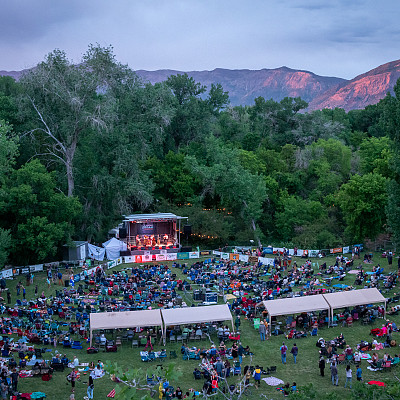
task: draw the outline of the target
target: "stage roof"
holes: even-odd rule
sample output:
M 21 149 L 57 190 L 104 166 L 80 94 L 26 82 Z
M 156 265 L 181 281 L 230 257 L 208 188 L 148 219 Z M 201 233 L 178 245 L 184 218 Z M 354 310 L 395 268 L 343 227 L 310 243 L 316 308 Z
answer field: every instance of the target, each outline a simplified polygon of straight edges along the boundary
M 186 219 L 189 217 L 183 217 L 170 213 L 156 213 L 154 214 L 134 214 L 127 216 L 123 216 L 125 217 L 124 221 L 131 222 L 141 222 L 158 220 L 160 221 L 177 220 Z

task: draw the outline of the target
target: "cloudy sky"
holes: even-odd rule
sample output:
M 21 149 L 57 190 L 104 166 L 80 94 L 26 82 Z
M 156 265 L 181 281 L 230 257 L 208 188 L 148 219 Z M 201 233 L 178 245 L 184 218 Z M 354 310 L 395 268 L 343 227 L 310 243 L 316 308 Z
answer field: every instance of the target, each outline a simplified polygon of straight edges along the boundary
M 1 11 L 0 34 L 0 70 L 18 70 L 31 67 L 43 59 L 46 54 L 56 48 L 65 50 L 69 58 L 78 62 L 90 43 L 113 46 L 118 60 L 129 65 L 133 69 L 144 69 L 211 70 L 215 68 L 245 69 L 277 68 L 284 65 L 291 68 L 307 70 L 323 75 L 352 78 L 377 66 L 400 58 L 400 26 L 398 21 L 400 1 L 396 0 L 377 1 L 371 0 L 150 0 L 0 0 Z

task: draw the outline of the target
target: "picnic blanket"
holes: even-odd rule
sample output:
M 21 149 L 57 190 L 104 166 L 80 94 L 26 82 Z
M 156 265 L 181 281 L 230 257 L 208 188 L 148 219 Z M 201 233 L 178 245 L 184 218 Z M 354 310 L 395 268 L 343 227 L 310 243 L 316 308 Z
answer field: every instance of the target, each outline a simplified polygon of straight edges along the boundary
M 363 360 L 367 360 L 371 359 L 371 355 L 366 353 L 362 353 L 361 355 L 361 359 Z
M 106 396 L 109 398 L 114 398 L 115 396 L 115 389 L 111 390 L 111 392 Z
M 284 382 L 284 381 L 275 377 L 271 377 L 273 376 L 261 379 L 268 385 L 271 386 L 277 386 L 285 383 Z

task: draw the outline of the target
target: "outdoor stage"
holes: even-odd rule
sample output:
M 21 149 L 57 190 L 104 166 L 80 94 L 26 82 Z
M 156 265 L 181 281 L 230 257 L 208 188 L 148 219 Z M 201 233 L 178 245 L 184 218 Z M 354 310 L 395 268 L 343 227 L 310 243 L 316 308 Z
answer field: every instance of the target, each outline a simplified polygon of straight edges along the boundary
M 164 252 L 171 253 L 178 252 L 181 247 L 181 220 L 186 220 L 188 217 L 183 217 L 170 213 L 159 213 L 155 214 L 136 214 L 125 216 L 124 226 L 119 232 L 120 240 L 127 242 L 127 254 L 120 255 L 134 255 L 153 254 L 160 254 Z

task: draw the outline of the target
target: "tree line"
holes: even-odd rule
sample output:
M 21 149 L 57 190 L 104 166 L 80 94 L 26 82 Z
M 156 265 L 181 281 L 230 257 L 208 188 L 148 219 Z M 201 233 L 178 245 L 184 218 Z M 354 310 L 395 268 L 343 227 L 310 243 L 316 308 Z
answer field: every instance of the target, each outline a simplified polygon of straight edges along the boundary
M 73 240 L 104 241 L 108 231 L 121 221 L 122 215 L 138 212 L 170 211 L 189 217 L 193 228 L 192 243 L 214 246 L 229 244 L 269 243 L 318 249 L 375 239 L 380 233 L 390 233 L 397 244 L 400 238 L 400 84 L 378 104 L 347 112 L 339 108 L 307 112 L 308 103 L 299 98 L 285 98 L 279 102 L 258 97 L 252 106 L 230 106 L 228 93 L 218 84 L 207 88 L 185 74 L 170 77 L 164 82 L 153 85 L 143 81 L 127 66 L 117 61 L 111 48 L 91 44 L 79 64 L 74 64 L 62 50 L 55 50 L 34 68 L 28 71 L 17 81 L 9 77 L 0 77 L 0 265 L 42 262 L 59 256 L 62 245 Z

